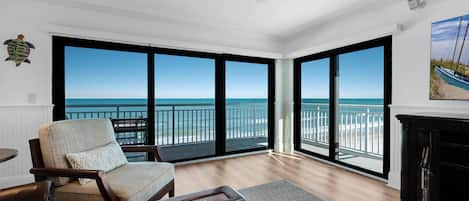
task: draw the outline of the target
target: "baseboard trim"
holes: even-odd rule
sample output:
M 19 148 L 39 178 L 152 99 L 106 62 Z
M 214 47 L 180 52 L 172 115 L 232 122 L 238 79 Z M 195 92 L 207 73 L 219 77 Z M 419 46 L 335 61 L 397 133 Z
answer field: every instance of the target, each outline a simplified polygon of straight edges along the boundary
M 19 185 L 30 183 L 34 181 L 34 179 L 32 175 L 20 175 L 18 176 L 0 177 L 0 189 L 6 188 Z
M 388 180 L 388 184 L 387 184 L 388 186 L 397 190 L 400 190 L 400 177 L 401 177 L 400 173 L 396 174 L 392 172 L 390 172 L 388 178 L 389 178 Z
M 300 155 L 316 160 L 321 162 L 324 163 L 341 168 L 354 173 L 362 175 L 368 177 L 372 179 L 378 180 L 386 183 L 387 184 L 388 184 L 388 180 L 382 178 L 369 174 L 353 169 L 342 165 L 338 164 L 325 160 L 309 155 L 298 151 L 296 151 L 293 153 Z

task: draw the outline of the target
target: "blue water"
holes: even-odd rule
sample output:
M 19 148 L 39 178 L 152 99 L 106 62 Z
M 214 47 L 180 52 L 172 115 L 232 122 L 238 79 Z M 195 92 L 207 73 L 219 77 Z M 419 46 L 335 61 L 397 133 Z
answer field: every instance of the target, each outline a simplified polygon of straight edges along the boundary
M 105 99 L 81 98 L 70 98 L 66 100 L 66 106 L 71 106 L 66 108 L 66 112 L 95 112 L 116 111 L 117 109 L 114 105 L 127 105 L 124 107 L 120 107 L 118 111 L 146 111 L 147 99 L 142 98 L 114 99 L 109 98 Z M 171 105 L 175 105 L 176 109 L 213 109 L 215 100 L 213 99 L 156 99 L 157 110 L 171 110 Z M 371 110 L 376 111 L 382 111 L 382 107 L 384 102 L 383 99 L 371 98 L 355 98 L 351 99 L 339 99 L 340 110 L 347 111 L 365 110 L 371 106 Z M 267 109 L 267 99 L 227 99 L 227 108 L 248 107 L 256 106 L 257 109 L 262 108 Z M 302 99 L 303 106 L 302 110 L 311 110 L 319 108 L 323 111 L 329 109 L 329 99 Z M 78 105 L 82 107 L 73 107 Z M 84 107 L 88 105 L 91 107 Z
M 139 98 L 131 99 L 133 98 L 125 99 L 112 99 L 108 98 L 104 99 L 80 98 L 70 98 L 66 100 L 66 112 L 96 112 L 113 111 L 117 110 L 116 105 L 125 105 L 125 107 L 120 107 L 118 111 L 147 111 L 147 99 Z M 213 109 L 215 101 L 214 99 L 197 99 L 156 99 L 156 110 L 172 110 L 171 106 L 175 105 L 176 109 Z M 267 106 L 267 99 L 226 99 L 227 108 L 249 106 L 255 105 L 260 106 Z M 74 107 L 79 106 L 81 107 Z
M 101 104 L 146 104 L 148 100 L 143 98 L 127 99 L 113 99 L 109 98 L 105 99 L 81 98 L 66 98 L 66 105 L 85 105 L 94 104 L 92 105 Z M 156 99 L 156 104 L 214 104 L 214 99 Z M 340 99 L 339 102 L 341 104 L 369 105 L 380 105 L 384 104 L 383 99 L 373 98 L 353 98 L 351 99 Z M 227 99 L 227 103 L 266 103 L 267 99 Z M 327 104 L 329 101 L 329 99 L 303 99 L 302 102 L 305 103 L 314 103 Z
M 66 105 L 86 105 L 93 104 L 91 105 L 102 104 L 146 104 L 148 99 L 140 98 L 136 98 L 132 99 L 132 98 L 127 99 L 119 98 L 115 99 L 107 98 L 102 99 L 86 98 L 66 98 Z M 210 104 L 214 104 L 215 100 L 213 99 L 202 99 L 193 98 L 189 99 L 156 99 L 156 104 Z M 265 103 L 268 99 L 227 99 L 227 103 Z
M 373 98 L 349 98 L 345 99 L 339 99 L 339 104 L 345 104 L 364 105 L 381 105 L 385 102 L 384 101 L 383 99 Z M 318 103 L 327 104 L 329 103 L 329 99 L 302 99 L 302 102 L 305 103 Z

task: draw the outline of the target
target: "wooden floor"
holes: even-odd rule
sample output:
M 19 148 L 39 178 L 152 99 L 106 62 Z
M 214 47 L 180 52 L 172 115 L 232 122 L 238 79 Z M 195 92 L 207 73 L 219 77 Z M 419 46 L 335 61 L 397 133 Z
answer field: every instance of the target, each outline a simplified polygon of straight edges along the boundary
M 211 188 L 222 185 L 228 185 L 237 189 L 243 188 L 270 182 L 275 180 L 286 179 L 300 186 L 304 189 L 328 201 L 399 201 L 399 192 L 386 186 L 385 183 L 362 176 L 300 155 L 291 155 L 275 153 L 268 153 L 214 161 L 193 164 L 179 165 L 176 168 L 176 195 L 179 195 Z

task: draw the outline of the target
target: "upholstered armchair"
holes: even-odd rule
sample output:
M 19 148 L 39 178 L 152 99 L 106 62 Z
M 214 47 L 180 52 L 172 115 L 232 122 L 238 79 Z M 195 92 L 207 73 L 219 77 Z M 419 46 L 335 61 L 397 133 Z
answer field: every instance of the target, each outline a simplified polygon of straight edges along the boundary
M 33 167 L 30 171 L 35 177 L 36 181 L 48 179 L 53 180 L 55 185 L 55 200 L 60 201 L 138 201 L 157 200 L 169 193 L 170 198 L 174 196 L 174 165 L 162 162 L 157 146 L 146 145 L 128 146 L 121 146 L 122 150 L 116 148 L 120 152 L 146 152 L 155 157 L 156 162 L 151 161 L 145 162 L 129 162 L 116 168 L 106 172 L 98 169 L 80 169 L 72 168 L 70 163 L 67 159 L 69 153 L 80 153 L 99 148 L 107 145 L 111 143 L 117 143 L 115 139 L 113 127 L 110 120 L 102 119 L 98 120 L 76 120 L 60 121 L 41 127 L 39 133 L 39 139 L 33 139 L 29 141 L 33 163 Z M 92 181 L 82 184 L 76 179 L 91 179 Z M 113 158 L 102 158 L 103 161 L 113 160 Z

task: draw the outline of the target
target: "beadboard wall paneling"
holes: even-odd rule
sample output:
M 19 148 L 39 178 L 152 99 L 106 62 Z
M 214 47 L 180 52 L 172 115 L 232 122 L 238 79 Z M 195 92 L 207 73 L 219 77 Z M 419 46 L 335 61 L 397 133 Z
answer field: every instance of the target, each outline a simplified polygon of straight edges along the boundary
M 10 184 L 14 184 L 23 183 L 29 181 L 25 178 L 32 178 L 28 171 L 32 167 L 28 140 L 38 136 L 38 130 L 39 126 L 52 121 L 52 105 L 9 105 L 5 106 L 0 106 L 0 147 L 5 148 L 16 148 L 19 152 L 17 157 L 9 161 L 0 164 L 0 188 L 8 186 Z

